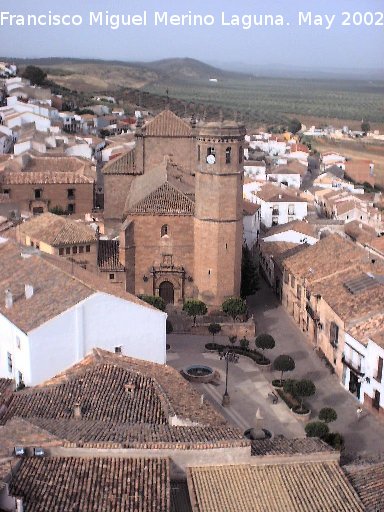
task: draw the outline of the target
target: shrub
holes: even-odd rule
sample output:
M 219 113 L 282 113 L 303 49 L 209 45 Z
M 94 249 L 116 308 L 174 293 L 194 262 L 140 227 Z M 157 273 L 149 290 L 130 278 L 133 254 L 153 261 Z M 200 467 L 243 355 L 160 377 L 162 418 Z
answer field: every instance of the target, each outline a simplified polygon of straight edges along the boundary
M 337 415 L 336 411 L 332 408 L 325 407 L 327 408 L 322 408 L 319 413 L 319 419 L 327 424 L 336 420 L 337 419 Z
M 315 384 L 310 380 L 304 379 L 302 380 L 296 381 L 293 385 L 293 394 L 299 398 L 300 400 L 300 410 L 299 412 L 303 410 L 303 401 L 305 397 L 308 397 L 314 395 L 316 391 L 316 389 Z
M 190 299 L 185 302 L 183 306 L 183 311 L 185 311 L 189 316 L 193 317 L 193 325 L 196 326 L 196 317 L 199 315 L 205 315 L 207 312 L 207 307 L 205 303 L 199 300 L 194 299 Z
M 285 393 L 288 393 L 294 396 L 294 385 L 296 381 L 297 380 L 291 379 L 286 379 L 283 385 L 283 389 Z
M 223 312 L 227 314 L 233 318 L 234 321 L 239 315 L 245 314 L 247 309 L 245 301 L 240 298 L 232 297 L 227 299 L 223 302 L 222 307 Z
M 208 343 L 204 345 L 207 350 L 218 350 L 222 348 L 224 346 L 216 343 Z
M 249 350 L 249 340 L 247 338 L 243 337 L 244 338 L 240 339 L 240 347 L 244 350 L 246 351 Z
M 342 435 L 340 433 L 336 432 L 331 432 L 333 433 L 328 433 L 324 438 L 323 440 L 332 447 L 337 450 L 341 450 L 343 448 L 344 444 L 344 439 Z
M 324 439 L 329 433 L 329 429 L 328 425 L 320 421 L 316 421 L 318 422 L 311 422 L 309 423 L 305 426 L 305 430 L 307 437 L 317 437 L 321 439 Z
M 212 340 L 214 340 L 214 336 L 221 331 L 221 325 L 217 323 L 211 323 L 210 325 L 209 323 L 208 330 L 211 335 L 212 333 Z
M 280 380 L 282 381 L 283 379 L 283 375 L 285 372 L 292 371 L 295 369 L 295 363 L 292 357 L 288 355 L 279 355 L 275 360 L 273 366 L 274 370 L 279 371 L 281 372 L 281 376 Z
M 232 335 L 230 336 L 229 337 L 229 341 L 231 345 L 234 345 L 235 344 L 237 340 L 237 336 L 236 335 Z
M 164 301 L 161 297 L 157 296 L 142 294 L 137 296 L 144 301 L 156 308 L 162 311 L 165 311 L 166 305 Z
M 275 346 L 275 341 L 273 337 L 269 334 L 264 333 L 259 335 L 255 338 L 255 343 L 256 347 L 263 350 L 263 358 L 264 356 L 264 350 L 269 350 L 274 348 Z

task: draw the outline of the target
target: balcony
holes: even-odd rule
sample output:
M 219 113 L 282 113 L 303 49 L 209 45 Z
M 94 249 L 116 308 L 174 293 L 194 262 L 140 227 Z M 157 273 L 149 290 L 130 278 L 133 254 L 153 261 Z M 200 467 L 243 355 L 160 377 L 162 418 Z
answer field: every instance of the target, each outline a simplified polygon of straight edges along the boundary
M 306 306 L 306 310 L 311 319 L 315 322 L 319 322 L 320 319 L 318 315 L 315 310 L 314 310 L 309 302 L 307 302 Z
M 357 363 L 353 361 L 348 357 L 343 354 L 342 357 L 342 363 L 346 366 L 352 371 L 356 374 L 362 376 L 364 375 L 364 371 L 363 373 L 362 370 L 361 360 Z
M 277 209 L 272 209 L 272 216 L 279 216 L 279 210 Z

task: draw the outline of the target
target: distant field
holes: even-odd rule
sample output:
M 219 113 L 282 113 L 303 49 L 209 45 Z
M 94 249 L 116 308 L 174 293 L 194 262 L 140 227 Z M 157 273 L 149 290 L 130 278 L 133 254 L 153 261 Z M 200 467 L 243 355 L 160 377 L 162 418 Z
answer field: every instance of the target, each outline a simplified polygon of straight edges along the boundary
M 178 82 L 165 80 L 157 81 L 143 87 L 145 91 L 158 94 L 164 94 L 167 89 L 171 97 L 214 105 L 221 105 L 244 112 L 247 119 L 262 123 L 276 123 L 283 122 L 292 116 L 322 119 L 354 120 L 359 122 L 363 119 L 372 123 L 384 123 L 384 81 L 377 81 L 313 80 L 249 77 L 242 79 L 219 79 L 217 83 L 211 83 L 206 80 L 182 81 Z
M 368 166 L 362 166 L 360 170 L 355 169 L 355 174 L 350 176 L 355 181 L 361 183 L 366 181 L 384 188 L 384 143 L 365 143 L 362 141 L 333 141 L 326 139 L 319 139 L 313 141 L 313 147 L 317 149 L 320 152 L 336 151 L 339 152 L 349 159 L 354 160 L 359 160 L 361 159 L 373 161 L 375 165 L 375 175 L 373 179 L 369 174 L 369 170 Z
M 372 127 L 384 131 L 384 80 L 301 79 L 260 77 L 221 70 L 192 59 L 172 59 L 150 63 L 127 63 L 108 61 L 82 61 L 71 59 L 43 59 L 32 62 L 47 70 L 50 79 L 59 84 L 70 89 L 90 94 L 103 92 L 118 95 L 125 89 L 133 88 L 156 95 L 156 98 L 147 98 L 148 105 L 156 110 L 168 93 L 168 97 L 190 105 L 187 113 L 197 105 L 207 106 L 211 113 L 217 114 L 219 108 L 223 108 L 226 115 L 232 115 L 233 111 L 239 111 L 243 119 L 251 128 L 261 126 L 284 123 L 292 117 L 297 117 L 306 124 L 332 124 L 338 126 L 345 124 L 357 129 L 363 119 L 371 123 Z M 208 78 L 216 78 L 218 82 L 210 82 Z M 30 63 L 23 61 L 20 66 Z

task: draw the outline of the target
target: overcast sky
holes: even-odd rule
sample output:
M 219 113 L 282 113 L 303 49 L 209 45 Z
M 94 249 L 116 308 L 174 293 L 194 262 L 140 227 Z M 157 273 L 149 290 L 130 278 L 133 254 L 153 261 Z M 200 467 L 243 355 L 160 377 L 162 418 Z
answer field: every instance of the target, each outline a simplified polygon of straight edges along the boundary
M 44 0 L 0 0 L 0 11 L 15 14 L 47 14 L 49 10 L 54 14 L 82 15 L 83 25 L 76 27 L 11 27 L 6 19 L 0 27 L 0 55 L 20 57 L 71 57 L 111 59 L 133 61 L 146 61 L 174 57 L 189 57 L 220 65 L 239 62 L 255 65 L 280 65 L 296 67 L 343 68 L 369 68 L 382 69 L 384 60 L 384 19 L 378 14 L 372 18 L 382 26 L 342 26 L 342 12 L 384 12 L 384 0 L 217 0 L 68 0 L 64 1 Z M 89 11 L 107 11 L 111 14 L 142 14 L 146 9 L 148 26 L 122 27 L 116 31 L 106 27 L 89 27 Z M 194 14 L 209 14 L 215 16 L 215 25 L 207 27 L 176 27 L 154 26 L 154 11 L 166 11 L 170 14 L 187 14 L 189 10 Z M 253 27 L 247 30 L 240 27 L 222 26 L 221 15 L 224 10 L 227 23 L 233 14 L 284 14 L 284 27 Z M 298 27 L 298 11 L 337 17 L 330 29 L 326 31 L 326 23 L 321 27 Z M 366 17 L 367 24 L 373 21 L 369 13 Z M 356 22 L 361 21 L 357 14 Z

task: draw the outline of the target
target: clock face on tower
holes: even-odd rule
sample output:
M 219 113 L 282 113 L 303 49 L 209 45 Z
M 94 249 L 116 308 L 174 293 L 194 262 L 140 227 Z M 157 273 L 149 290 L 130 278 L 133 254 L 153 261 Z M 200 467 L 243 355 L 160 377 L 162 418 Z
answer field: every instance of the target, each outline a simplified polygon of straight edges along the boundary
M 214 164 L 216 159 L 215 160 L 215 156 L 212 154 L 211 154 L 207 156 L 206 160 L 208 164 Z

